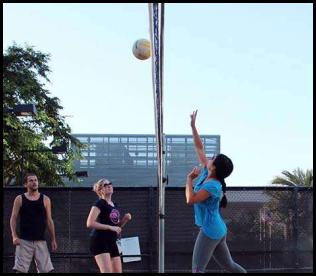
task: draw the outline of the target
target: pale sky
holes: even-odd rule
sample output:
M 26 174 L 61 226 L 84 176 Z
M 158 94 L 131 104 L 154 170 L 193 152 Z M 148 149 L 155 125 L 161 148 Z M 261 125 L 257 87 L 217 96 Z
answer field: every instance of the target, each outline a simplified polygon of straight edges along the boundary
M 313 4 L 270 4 L 266 3 L 254 4 L 206 4 L 166 4 L 165 9 L 164 60 L 164 110 L 164 134 L 191 134 L 190 113 L 198 108 L 197 127 L 201 135 L 221 135 L 221 152 L 231 157 L 236 168 L 226 182 L 228 186 L 255 186 L 266 185 L 284 170 L 291 171 L 299 167 L 305 170 L 313 168 L 313 88 L 312 84 L 313 66 Z M 133 42 L 140 38 L 149 39 L 149 22 L 148 7 L 147 3 L 117 4 L 89 4 L 75 3 L 71 4 L 55 3 L 30 4 L 6 3 L 3 7 L 3 50 L 15 42 L 22 47 L 26 42 L 37 50 L 52 55 L 49 64 L 52 71 L 49 77 L 52 83 L 47 86 L 52 96 L 58 97 L 64 109 L 62 114 L 66 116 L 73 133 L 126 134 L 155 134 L 151 59 L 143 61 L 137 60 L 132 53 Z

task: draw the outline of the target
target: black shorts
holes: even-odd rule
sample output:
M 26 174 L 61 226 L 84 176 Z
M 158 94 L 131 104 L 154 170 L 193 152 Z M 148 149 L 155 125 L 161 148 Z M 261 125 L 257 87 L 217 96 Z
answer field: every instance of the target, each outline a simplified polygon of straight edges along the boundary
M 111 258 L 114 257 L 120 256 L 118 248 L 116 243 L 116 239 L 107 239 L 99 237 L 95 237 L 93 236 L 91 237 L 90 238 L 90 250 L 91 254 L 95 256 L 101 254 L 106 253 L 110 253 Z

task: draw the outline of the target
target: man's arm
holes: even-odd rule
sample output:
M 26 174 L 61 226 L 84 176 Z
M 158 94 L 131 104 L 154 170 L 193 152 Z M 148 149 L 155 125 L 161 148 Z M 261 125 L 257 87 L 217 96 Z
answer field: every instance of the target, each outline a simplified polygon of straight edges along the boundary
M 47 224 L 48 229 L 51 239 L 52 250 L 55 251 L 57 248 L 57 244 L 55 234 L 55 229 L 54 224 L 51 213 L 51 202 L 49 197 L 45 196 L 44 197 L 44 205 L 46 210 L 46 214 Z
M 11 215 L 10 220 L 10 225 L 12 237 L 13 243 L 14 245 L 18 245 L 19 243 L 19 238 L 16 232 L 16 227 L 17 217 L 19 213 L 20 209 L 22 205 L 22 199 L 20 195 L 16 197 L 14 201 Z

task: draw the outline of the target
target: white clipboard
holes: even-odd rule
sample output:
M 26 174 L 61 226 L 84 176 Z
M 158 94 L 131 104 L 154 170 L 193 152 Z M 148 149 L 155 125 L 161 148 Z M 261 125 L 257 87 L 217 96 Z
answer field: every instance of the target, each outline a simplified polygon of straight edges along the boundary
M 141 261 L 141 257 L 124 257 L 124 255 L 140 255 L 140 249 L 139 240 L 138 236 L 134 237 L 122 238 L 119 240 L 117 240 L 117 243 L 119 251 L 123 256 L 123 261 L 124 263 L 128 262 Z

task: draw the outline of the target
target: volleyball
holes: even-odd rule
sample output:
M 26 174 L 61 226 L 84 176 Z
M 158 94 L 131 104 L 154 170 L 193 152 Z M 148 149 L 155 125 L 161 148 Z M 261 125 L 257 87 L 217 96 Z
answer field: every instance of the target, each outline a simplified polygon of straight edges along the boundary
M 133 45 L 133 46 L 132 50 L 134 55 L 137 59 L 144 60 L 148 59 L 151 55 L 151 48 L 150 41 L 146 39 L 138 39 Z

